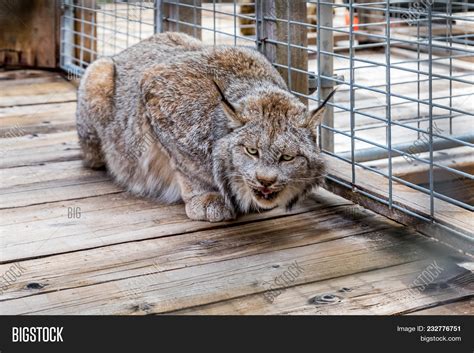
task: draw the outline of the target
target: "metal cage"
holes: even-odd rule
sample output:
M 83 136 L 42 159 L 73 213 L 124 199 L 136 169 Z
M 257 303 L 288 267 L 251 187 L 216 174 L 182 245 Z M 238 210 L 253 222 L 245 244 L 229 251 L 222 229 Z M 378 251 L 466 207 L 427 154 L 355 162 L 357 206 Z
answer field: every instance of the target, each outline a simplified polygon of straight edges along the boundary
M 320 146 L 329 163 L 328 189 L 402 222 L 410 222 L 421 231 L 458 247 L 473 246 L 472 213 L 474 206 L 473 130 L 474 92 L 474 1 L 434 0 L 361 0 L 291 1 L 287 0 L 221 1 L 188 0 L 122 1 L 67 0 L 63 2 L 61 34 L 61 68 L 79 76 L 90 62 L 101 56 L 112 55 L 157 32 L 180 31 L 194 36 L 211 45 L 242 45 L 253 46 L 266 55 L 283 76 L 290 90 L 310 106 L 319 104 L 337 85 L 338 90 L 325 114 L 320 130 Z

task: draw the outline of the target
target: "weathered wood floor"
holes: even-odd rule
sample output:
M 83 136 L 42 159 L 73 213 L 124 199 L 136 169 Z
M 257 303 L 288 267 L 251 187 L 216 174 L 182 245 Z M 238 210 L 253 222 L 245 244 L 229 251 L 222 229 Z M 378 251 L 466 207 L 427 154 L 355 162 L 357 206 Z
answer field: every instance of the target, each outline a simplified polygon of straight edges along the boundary
M 82 168 L 74 125 L 75 87 L 55 73 L 32 71 L 0 72 L 0 133 L 1 209 L 0 230 L 0 314 L 249 314 L 474 314 L 473 261 L 439 245 L 407 228 L 323 191 L 288 214 L 281 210 L 249 215 L 229 224 L 213 224 L 188 220 L 181 205 L 166 206 L 130 196 L 114 185 L 104 172 Z M 13 273 L 13 279 L 5 279 Z

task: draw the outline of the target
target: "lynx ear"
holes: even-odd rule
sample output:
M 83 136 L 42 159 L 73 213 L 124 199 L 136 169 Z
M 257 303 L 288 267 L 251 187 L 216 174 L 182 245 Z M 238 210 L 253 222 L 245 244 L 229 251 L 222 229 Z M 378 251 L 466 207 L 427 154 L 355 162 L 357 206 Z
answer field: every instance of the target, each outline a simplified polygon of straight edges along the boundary
M 326 110 L 326 105 L 329 100 L 333 97 L 337 89 L 336 87 L 326 98 L 322 103 L 322 104 L 308 114 L 308 116 L 305 121 L 300 127 L 312 129 L 316 128 L 317 125 L 319 125 L 323 117 L 324 113 Z
M 223 93 L 223 92 L 218 83 L 214 80 L 213 81 L 216 89 L 220 96 L 221 100 L 221 104 L 224 112 L 229 120 L 231 127 L 235 128 L 241 126 L 246 123 L 245 122 L 239 115 L 235 106 L 227 100 Z

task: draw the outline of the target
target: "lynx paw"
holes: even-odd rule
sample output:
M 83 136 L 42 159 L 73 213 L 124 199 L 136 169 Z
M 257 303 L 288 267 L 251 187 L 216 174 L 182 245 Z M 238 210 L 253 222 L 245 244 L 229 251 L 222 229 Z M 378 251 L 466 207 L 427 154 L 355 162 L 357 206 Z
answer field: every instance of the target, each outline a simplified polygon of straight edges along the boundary
M 228 207 L 225 203 L 221 195 L 217 194 L 203 194 L 205 195 L 194 196 L 190 201 L 186 203 L 186 213 L 188 217 L 194 220 L 202 220 L 212 222 L 218 222 L 222 221 L 231 220 L 235 218 L 235 211 Z

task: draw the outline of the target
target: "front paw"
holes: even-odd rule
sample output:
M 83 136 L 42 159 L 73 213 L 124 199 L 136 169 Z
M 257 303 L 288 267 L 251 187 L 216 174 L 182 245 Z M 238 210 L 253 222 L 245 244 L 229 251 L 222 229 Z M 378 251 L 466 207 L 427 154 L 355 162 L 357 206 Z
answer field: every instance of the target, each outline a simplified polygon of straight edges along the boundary
M 212 222 L 217 222 L 235 219 L 235 213 L 233 209 L 226 205 L 222 196 L 215 193 L 201 195 L 192 197 L 190 201 L 186 203 L 186 213 L 188 217 L 194 220 L 200 220 Z

